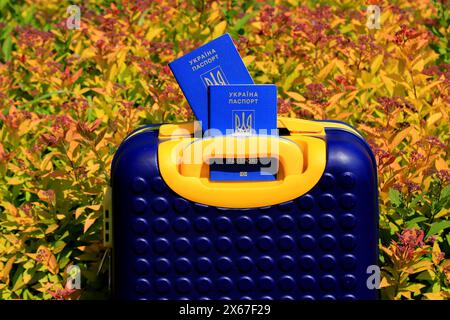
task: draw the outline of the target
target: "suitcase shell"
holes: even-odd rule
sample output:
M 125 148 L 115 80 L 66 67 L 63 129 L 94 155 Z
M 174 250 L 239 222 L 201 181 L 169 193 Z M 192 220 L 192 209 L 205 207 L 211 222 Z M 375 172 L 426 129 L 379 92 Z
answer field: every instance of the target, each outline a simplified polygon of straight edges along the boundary
M 308 127 L 309 123 L 323 127 L 326 144 L 326 165 L 318 183 L 299 197 L 286 202 L 258 208 L 224 208 L 192 202 L 178 195 L 164 181 L 159 170 L 158 151 L 160 125 L 151 125 L 138 129 L 127 137 L 116 152 L 111 169 L 113 262 L 113 292 L 115 298 L 136 300 L 223 299 L 290 299 L 294 300 L 377 299 L 377 290 L 367 288 L 368 266 L 377 265 L 378 223 L 378 203 L 376 163 L 370 147 L 356 131 L 346 124 L 327 121 L 315 122 L 290 119 L 290 128 L 279 131 L 287 136 L 292 127 Z

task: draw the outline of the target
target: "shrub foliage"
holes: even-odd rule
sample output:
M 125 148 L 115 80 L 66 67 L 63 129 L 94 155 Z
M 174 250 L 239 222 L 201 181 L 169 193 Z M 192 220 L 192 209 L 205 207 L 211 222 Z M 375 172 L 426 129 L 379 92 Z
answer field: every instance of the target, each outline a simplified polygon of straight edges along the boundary
M 389 299 L 445 299 L 450 297 L 450 208 L 449 135 L 450 71 L 448 51 L 449 19 L 445 1 L 421 0 L 373 1 L 337 0 L 315 1 L 282 0 L 270 1 L 178 1 L 174 0 L 100 1 L 79 2 L 81 13 L 81 29 L 69 30 L 66 25 L 68 1 L 0 1 L 0 299 L 50 299 L 101 298 L 107 295 L 104 273 L 98 272 L 104 251 L 102 244 L 102 210 L 103 192 L 109 181 L 109 169 L 113 153 L 127 133 L 144 123 L 172 122 L 193 119 L 192 113 L 167 66 L 176 57 L 225 32 L 231 33 L 251 74 L 257 83 L 276 83 L 279 87 L 279 115 L 312 119 L 334 119 L 348 122 L 362 132 L 371 145 L 378 162 L 380 202 L 380 265 L 382 269 L 382 297 Z M 69 265 L 78 265 L 82 271 L 82 290 L 69 290 L 65 285 Z M 379 5 L 381 12 L 381 29 L 368 29 L 366 7 L 370 3 Z

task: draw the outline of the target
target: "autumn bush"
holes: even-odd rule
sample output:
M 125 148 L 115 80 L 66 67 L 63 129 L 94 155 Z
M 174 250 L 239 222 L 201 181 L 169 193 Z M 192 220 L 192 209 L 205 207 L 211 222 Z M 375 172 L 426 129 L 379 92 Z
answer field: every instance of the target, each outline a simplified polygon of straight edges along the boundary
M 254 80 L 259 83 L 275 83 L 279 88 L 279 114 L 298 118 L 342 120 L 355 126 L 369 141 L 378 162 L 380 202 L 380 264 L 383 272 L 381 293 L 384 299 L 445 299 L 450 297 L 450 204 L 449 139 L 450 71 L 448 45 L 449 20 L 448 1 L 416 0 L 379 1 L 335 0 L 301 2 L 297 0 L 252 1 L 178 1 L 174 0 L 100 1 L 77 2 L 81 10 L 81 29 L 67 29 L 67 6 L 75 2 L 50 0 L 0 1 L 0 299 L 86 299 L 107 297 L 107 273 L 100 266 L 105 250 L 102 246 L 102 203 L 112 157 L 119 144 L 128 133 L 142 124 L 191 120 L 193 115 L 166 63 L 225 32 L 231 34 Z M 69 265 L 78 265 L 82 272 L 82 289 L 74 291 L 65 287 Z M 367 28 L 366 6 L 377 3 L 381 12 L 380 30 Z

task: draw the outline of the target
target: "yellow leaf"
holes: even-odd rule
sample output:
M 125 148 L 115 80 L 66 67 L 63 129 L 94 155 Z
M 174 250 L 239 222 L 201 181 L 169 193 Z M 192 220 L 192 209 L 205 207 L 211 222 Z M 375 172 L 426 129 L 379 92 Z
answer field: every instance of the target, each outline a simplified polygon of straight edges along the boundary
M 381 78 L 386 88 L 391 96 L 393 95 L 395 84 L 390 78 L 382 75 Z
M 308 104 L 300 103 L 294 103 L 296 106 L 301 107 L 299 108 L 305 110 L 309 112 L 313 115 L 316 116 L 318 113 L 317 108 L 312 107 L 307 105 Z
M 373 61 L 371 65 L 371 73 L 374 74 L 378 71 L 384 59 L 384 55 L 378 55 Z
M 31 128 L 30 125 L 30 121 L 25 120 L 20 124 L 18 129 L 17 132 L 18 135 L 21 136 L 29 132 Z
M 251 64 L 255 59 L 255 56 L 246 56 L 242 59 L 244 63 L 247 66 Z
M 391 286 L 395 284 L 395 283 L 390 280 L 389 280 L 385 277 L 383 277 L 380 282 L 380 288 L 390 287 Z
M 317 75 L 317 77 L 319 80 L 323 80 L 332 70 L 335 65 L 335 60 L 333 60 L 327 64 Z
M 262 23 L 259 21 L 254 21 L 256 22 L 252 22 L 251 25 L 251 26 L 257 30 L 261 30 L 262 28 Z
M 347 71 L 346 63 L 344 61 L 337 59 L 335 59 L 335 64 L 337 68 L 338 68 L 341 73 L 345 74 Z
M 429 293 L 424 293 L 424 296 L 429 300 L 443 300 L 444 298 L 442 294 L 440 293 L 442 292 L 431 292 Z
M 212 2 L 211 7 L 211 15 L 208 17 L 207 22 L 208 24 L 212 24 L 214 22 L 220 17 L 220 13 L 221 13 L 220 9 L 217 3 L 216 2 Z
M 289 91 L 285 93 L 287 94 L 285 95 L 287 95 L 295 100 L 299 102 L 301 102 L 305 101 L 305 98 L 300 94 L 296 92 Z
M 210 34 L 211 33 L 210 28 L 206 28 L 202 30 L 200 34 L 202 36 L 206 36 Z M 192 30 L 193 31 L 194 31 L 193 27 Z
M 298 70 L 294 70 L 293 72 L 286 77 L 284 82 L 282 85 L 284 91 L 288 91 L 291 87 L 294 81 L 298 78 L 300 73 L 299 72 Z
M 420 59 L 414 64 L 412 69 L 420 72 L 423 70 L 424 66 L 424 60 L 422 59 Z
M 124 48 L 126 49 L 120 51 L 117 55 L 117 65 L 119 70 L 123 70 L 121 69 L 128 67 L 125 64 L 125 60 L 128 52 L 128 48 Z
M 57 224 L 51 224 L 53 225 L 49 225 L 47 229 L 45 230 L 45 234 L 49 234 L 53 232 L 59 228 L 59 225 Z
M 410 133 L 411 138 L 412 138 L 410 142 L 411 146 L 412 145 L 416 143 L 422 138 L 421 134 L 417 129 L 413 128 L 412 129 Z
M 24 269 L 23 276 L 23 280 L 24 284 L 28 284 L 31 280 L 33 278 L 33 274 L 31 270 L 30 269 L 26 269 L 25 271 Z
M 99 170 L 100 166 L 100 164 L 98 163 L 91 163 L 86 166 L 86 171 L 89 173 L 94 173 Z
M 53 152 L 46 154 L 40 165 L 40 170 L 43 171 L 49 171 L 53 169 L 53 166 L 51 162 L 52 157 L 56 154 Z
M 87 47 L 82 49 L 81 52 L 80 56 L 80 60 L 88 60 L 94 57 L 95 55 L 95 51 L 94 47 L 89 46 Z M 82 41 L 79 41 L 80 44 L 82 44 Z
M 421 97 L 425 96 L 426 94 L 430 92 L 431 89 L 442 82 L 443 81 L 435 81 L 424 87 L 418 90 L 418 96 Z
M 72 92 L 74 96 L 79 97 L 85 93 L 91 90 L 91 88 L 85 88 L 81 89 L 80 85 L 76 85 L 74 89 L 73 88 Z
M 16 176 L 13 177 L 7 180 L 7 183 L 10 185 L 19 185 L 23 183 L 24 181 L 24 180 Z
M 437 158 L 435 162 L 435 166 L 438 171 L 443 170 L 448 170 L 448 165 L 446 161 L 442 158 Z
M 355 90 L 351 92 L 350 92 L 348 96 L 345 100 L 342 100 L 342 104 L 345 105 L 349 105 L 353 103 L 355 99 L 357 94 L 359 93 L 359 90 Z
M 439 213 L 436 214 L 434 218 L 436 219 L 438 218 L 442 218 L 447 216 L 450 215 L 450 209 L 444 209 L 444 208 L 440 210 Z
M 118 68 L 116 63 L 113 63 L 109 71 L 109 75 L 108 78 L 110 81 L 114 81 L 116 77 L 118 72 Z
M 425 285 L 416 283 L 417 284 L 412 284 L 406 287 L 405 289 L 415 294 L 419 294 L 422 292 L 419 290 L 426 286 Z
M 411 274 L 412 274 L 427 270 L 431 269 L 433 266 L 432 262 L 430 261 L 423 260 L 413 265 L 410 270 L 407 271 Z
M 161 28 L 150 28 L 145 37 L 146 40 L 151 41 L 164 30 Z
M 215 26 L 212 34 L 212 38 L 214 39 L 224 34 L 227 26 L 227 22 L 225 21 L 221 21 Z
M 430 116 L 427 120 L 427 127 L 430 127 L 431 126 L 436 122 L 442 118 L 442 114 L 439 112 L 431 115 Z
M 400 299 L 402 297 L 403 297 L 409 300 L 411 299 L 411 292 L 409 291 L 400 291 L 397 295 L 396 297 Z

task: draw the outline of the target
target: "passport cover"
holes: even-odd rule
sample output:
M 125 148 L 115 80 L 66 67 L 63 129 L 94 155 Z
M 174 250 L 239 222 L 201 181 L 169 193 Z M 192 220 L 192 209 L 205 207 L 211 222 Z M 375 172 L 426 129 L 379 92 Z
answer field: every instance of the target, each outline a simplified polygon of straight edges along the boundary
M 272 84 L 258 84 L 248 85 L 243 84 L 237 85 L 209 86 L 209 120 L 210 126 L 209 135 L 222 134 L 245 135 L 259 134 L 268 135 L 277 134 L 277 87 Z M 268 167 L 258 159 L 245 159 L 244 163 L 235 162 L 234 164 L 222 163 L 224 164 L 210 164 L 210 180 L 215 181 L 269 181 L 276 180 L 276 174 L 270 174 L 263 168 Z M 270 161 L 277 161 L 275 158 Z M 274 163 L 277 169 L 278 164 Z
M 238 52 L 229 34 L 227 33 L 186 54 L 170 63 L 169 66 L 184 94 L 197 119 L 202 122 L 202 129 L 205 130 L 209 127 L 208 122 L 208 94 L 207 87 L 211 85 L 242 84 L 252 84 L 253 81 Z
M 223 134 L 272 134 L 272 130 L 276 131 L 277 127 L 277 87 L 272 84 L 253 84 L 249 85 L 243 84 L 238 85 L 233 85 L 213 86 L 209 87 L 209 117 L 210 129 L 218 130 Z M 261 132 L 261 130 L 266 130 L 266 132 Z M 211 134 L 214 131 L 210 130 Z

